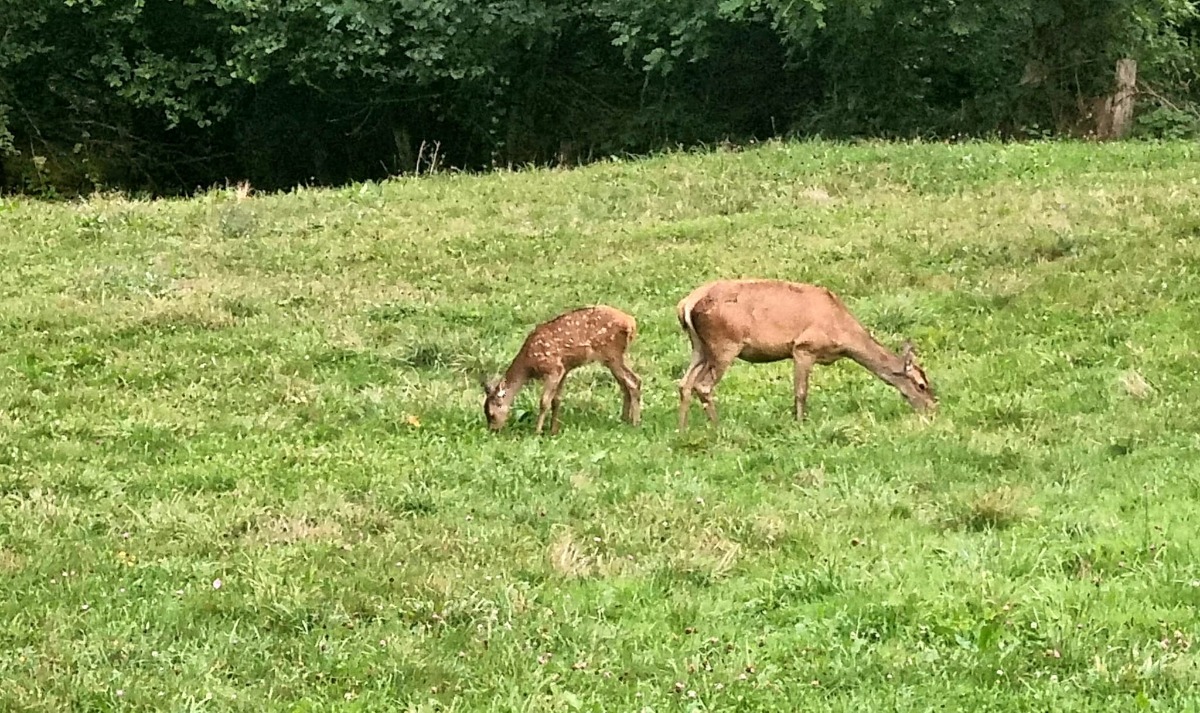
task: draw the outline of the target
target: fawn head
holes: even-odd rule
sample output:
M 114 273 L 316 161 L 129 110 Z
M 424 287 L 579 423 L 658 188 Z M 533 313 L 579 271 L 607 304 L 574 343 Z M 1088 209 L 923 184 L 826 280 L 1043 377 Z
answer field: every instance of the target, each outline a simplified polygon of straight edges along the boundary
M 903 366 L 901 373 L 897 375 L 901 377 L 897 385 L 902 394 L 913 407 L 919 410 L 928 410 L 936 408 L 937 400 L 932 386 L 929 382 L 924 371 L 915 361 L 915 351 L 911 341 L 905 341 L 902 353 Z
M 488 427 L 492 431 L 498 431 L 503 428 L 508 418 L 511 404 L 507 386 L 502 379 L 496 379 L 490 382 L 484 377 L 480 377 L 480 383 L 485 393 L 484 412 Z

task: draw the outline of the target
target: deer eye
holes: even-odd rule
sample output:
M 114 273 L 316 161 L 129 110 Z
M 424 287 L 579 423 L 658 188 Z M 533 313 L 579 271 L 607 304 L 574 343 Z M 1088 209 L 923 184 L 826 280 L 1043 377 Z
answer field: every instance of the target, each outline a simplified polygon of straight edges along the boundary
M 919 382 L 917 385 L 919 390 L 923 392 L 927 390 L 927 384 L 923 382 Z

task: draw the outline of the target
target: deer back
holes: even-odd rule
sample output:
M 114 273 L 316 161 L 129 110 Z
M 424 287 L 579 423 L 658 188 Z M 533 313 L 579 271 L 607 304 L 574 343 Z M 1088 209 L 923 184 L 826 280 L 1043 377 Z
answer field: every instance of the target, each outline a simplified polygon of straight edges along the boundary
M 847 333 L 856 331 L 857 322 L 838 298 L 826 288 L 807 284 L 765 280 L 739 280 L 713 283 L 691 309 L 691 320 L 700 337 L 706 341 L 725 340 L 780 349 L 790 348 L 791 343 L 803 334 L 809 339 L 837 341 Z
M 545 373 L 558 367 L 574 368 L 590 361 L 604 361 L 623 354 L 636 331 L 636 323 L 633 317 L 611 307 L 597 305 L 567 312 L 537 326 L 527 338 L 520 355 L 535 373 Z

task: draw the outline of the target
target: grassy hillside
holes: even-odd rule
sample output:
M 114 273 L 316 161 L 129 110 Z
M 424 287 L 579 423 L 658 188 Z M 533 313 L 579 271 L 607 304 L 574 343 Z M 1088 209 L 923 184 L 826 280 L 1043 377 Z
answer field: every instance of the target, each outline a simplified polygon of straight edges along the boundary
M 804 142 L 551 172 L 432 178 L 240 199 L 234 191 L 153 203 L 100 197 L 73 205 L 0 202 L 0 707 L 9 710 L 931 710 L 1182 710 L 1196 696 L 1200 592 L 1200 380 L 1200 149 L 1191 145 L 834 145 Z M 690 353 L 672 313 L 677 299 L 705 279 L 743 274 L 819 282 L 837 291 L 885 344 L 913 338 L 942 402 L 935 419 L 916 417 L 896 392 L 851 362 L 814 370 L 808 423 L 791 421 L 791 366 L 735 364 L 717 391 L 722 430 L 709 431 L 697 407 L 688 433 L 675 433 L 676 384 Z M 502 370 L 535 322 L 592 301 L 622 307 L 640 320 L 631 362 L 645 381 L 642 428 L 619 422 L 620 392 L 602 367 L 577 371 L 566 383 L 561 436 L 533 438 L 536 387 L 520 396 L 520 418 L 498 437 L 485 433 L 477 372 Z

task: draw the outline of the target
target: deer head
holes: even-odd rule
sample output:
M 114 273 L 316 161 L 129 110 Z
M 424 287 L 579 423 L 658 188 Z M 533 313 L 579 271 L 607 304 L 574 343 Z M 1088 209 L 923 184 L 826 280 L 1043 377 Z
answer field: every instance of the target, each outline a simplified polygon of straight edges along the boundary
M 503 428 L 508 418 L 512 400 L 510 391 L 502 378 L 497 378 L 490 381 L 485 377 L 481 375 L 480 384 L 485 394 L 484 411 L 489 430 L 498 431 Z
M 903 363 L 901 371 L 895 376 L 900 377 L 895 385 L 913 407 L 919 410 L 928 410 L 936 408 L 937 404 L 936 395 L 923 370 L 915 361 L 916 352 L 911 341 L 906 341 L 903 346 L 901 357 Z

